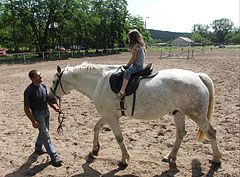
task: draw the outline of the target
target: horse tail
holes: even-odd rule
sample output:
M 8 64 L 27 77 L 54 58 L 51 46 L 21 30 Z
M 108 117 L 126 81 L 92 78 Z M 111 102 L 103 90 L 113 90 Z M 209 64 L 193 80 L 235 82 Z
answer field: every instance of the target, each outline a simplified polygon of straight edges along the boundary
M 209 92 L 209 101 L 207 117 L 209 122 L 212 120 L 212 117 L 214 109 L 214 86 L 213 82 L 209 76 L 207 74 L 203 73 L 198 73 L 198 74 L 200 78 L 207 88 Z M 199 128 L 197 135 L 197 140 L 202 142 L 205 137 L 205 133 Z

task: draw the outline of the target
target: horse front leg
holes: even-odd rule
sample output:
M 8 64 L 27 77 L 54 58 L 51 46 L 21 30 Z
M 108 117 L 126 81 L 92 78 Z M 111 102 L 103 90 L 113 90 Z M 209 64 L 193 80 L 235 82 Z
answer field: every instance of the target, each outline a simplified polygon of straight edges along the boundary
M 94 128 L 94 134 L 93 145 L 92 154 L 93 156 L 97 156 L 100 148 L 99 139 L 99 133 L 101 128 L 104 124 L 104 119 L 102 116 L 100 119 L 96 124 Z
M 108 122 L 108 123 L 112 130 L 116 139 L 118 144 L 119 144 L 122 154 L 122 156 L 121 160 L 118 165 L 119 165 L 120 168 L 126 168 L 128 166 L 126 160 L 130 161 L 129 160 L 129 158 L 130 158 L 124 143 L 123 140 L 122 132 L 119 124 L 119 120 L 110 119 L 112 120 Z
M 180 146 L 184 136 L 185 136 L 186 133 L 185 128 L 185 115 L 179 111 L 174 115 L 174 120 L 176 128 L 176 139 L 172 150 L 168 155 L 163 158 L 163 161 L 166 162 L 175 162 L 177 157 L 176 157 Z

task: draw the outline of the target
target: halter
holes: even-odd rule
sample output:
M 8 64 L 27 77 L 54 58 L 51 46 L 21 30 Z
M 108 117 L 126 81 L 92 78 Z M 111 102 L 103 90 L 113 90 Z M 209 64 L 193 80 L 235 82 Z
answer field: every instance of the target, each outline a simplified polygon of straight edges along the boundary
M 55 93 L 59 84 L 60 84 L 62 90 L 64 94 L 68 94 L 64 91 L 61 81 L 61 78 L 65 70 L 64 70 L 60 73 L 59 77 L 57 74 L 58 79 L 53 90 L 51 87 L 50 89 L 55 97 L 59 99 L 61 102 L 61 98 L 60 97 L 55 94 L 57 93 Z
M 68 94 L 64 91 L 61 81 L 61 78 L 63 74 L 64 70 L 60 73 L 59 77 L 57 74 L 58 79 L 53 90 L 51 87 L 50 89 L 55 97 L 59 100 L 58 106 L 61 110 L 61 101 L 62 101 L 60 97 L 55 94 L 57 93 L 55 93 L 59 84 L 60 84 L 60 86 L 64 94 Z M 57 129 L 57 131 L 59 135 L 62 131 L 63 132 L 62 124 L 64 119 L 65 119 L 64 114 L 63 112 L 63 115 L 62 120 L 60 116 L 61 114 L 59 111 L 58 118 L 59 125 Z

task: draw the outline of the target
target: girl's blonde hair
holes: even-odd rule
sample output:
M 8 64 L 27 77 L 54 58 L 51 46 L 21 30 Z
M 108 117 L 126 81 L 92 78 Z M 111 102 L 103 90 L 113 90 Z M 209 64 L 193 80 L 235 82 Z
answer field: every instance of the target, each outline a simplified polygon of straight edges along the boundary
M 129 40 L 128 50 L 129 50 L 131 51 L 134 47 L 136 44 L 140 44 L 144 50 L 144 53 L 146 49 L 145 48 L 145 43 L 140 32 L 136 29 L 131 30 L 128 34 L 129 39 L 130 41 Z

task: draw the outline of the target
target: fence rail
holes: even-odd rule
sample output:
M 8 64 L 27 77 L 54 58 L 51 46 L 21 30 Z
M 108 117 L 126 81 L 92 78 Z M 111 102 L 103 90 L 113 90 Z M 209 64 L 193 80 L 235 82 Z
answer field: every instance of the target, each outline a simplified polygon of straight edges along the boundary
M 126 51 L 126 48 L 113 48 L 111 49 L 101 49 L 81 50 L 74 50 L 58 51 L 54 51 L 34 52 L 14 53 L 13 53 L 0 56 L 0 63 L 23 62 L 39 60 L 52 60 L 74 58 L 79 58 L 87 56 L 94 56 L 114 54 Z

